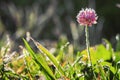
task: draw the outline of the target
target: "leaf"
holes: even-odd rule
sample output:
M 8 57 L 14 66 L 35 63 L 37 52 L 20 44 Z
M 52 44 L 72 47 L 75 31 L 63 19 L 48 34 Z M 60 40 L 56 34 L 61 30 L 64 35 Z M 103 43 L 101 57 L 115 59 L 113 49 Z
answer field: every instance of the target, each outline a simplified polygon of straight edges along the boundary
M 96 53 L 96 49 L 94 47 L 90 47 L 90 55 L 92 63 L 93 64 L 95 64 L 97 61 Z M 81 53 L 82 59 L 82 61 L 86 62 L 88 58 L 87 50 L 83 50 Z
M 40 51 L 46 55 L 47 55 L 47 56 L 52 62 L 56 67 L 61 74 L 64 75 L 64 72 L 61 66 L 53 55 L 44 47 L 39 43 L 36 41 L 32 39 L 34 43 Z
M 100 44 L 102 45 L 98 45 L 97 48 L 96 52 L 96 56 L 98 59 L 109 60 L 112 58 L 112 54 L 111 51 L 107 50 L 104 46 L 105 45 Z
M 115 74 L 116 70 L 115 69 L 112 65 L 113 64 L 105 61 L 100 63 L 103 65 L 101 66 L 109 66 L 109 67 L 113 74 Z
M 96 63 L 98 64 L 97 67 L 98 65 L 98 69 L 100 73 L 101 77 L 102 80 L 107 80 L 107 77 L 105 75 L 105 71 L 103 69 L 103 65 L 102 67 L 101 62 Z
M 48 65 L 47 64 L 47 63 L 43 56 L 41 54 L 39 57 L 37 56 L 36 55 L 31 48 L 25 39 L 23 39 L 23 40 L 28 51 L 36 63 L 40 66 L 42 66 L 43 69 L 45 73 L 49 74 L 54 80 L 55 78 L 55 77 L 52 72 Z
M 90 52 L 91 60 L 93 64 L 96 64 L 97 61 L 101 59 L 106 60 L 110 60 L 112 58 L 112 54 L 111 51 L 107 50 L 104 45 L 100 44 L 100 45 L 95 46 L 97 47 L 90 47 Z M 84 60 L 85 57 L 84 56 L 88 56 L 86 49 L 85 51 L 84 49 L 81 53 L 81 55 L 84 55 L 83 58 Z M 85 60 L 86 60 L 86 59 L 85 58 Z
M 120 62 L 120 52 L 115 52 L 114 56 L 115 58 L 115 59 L 116 64 L 119 60 Z

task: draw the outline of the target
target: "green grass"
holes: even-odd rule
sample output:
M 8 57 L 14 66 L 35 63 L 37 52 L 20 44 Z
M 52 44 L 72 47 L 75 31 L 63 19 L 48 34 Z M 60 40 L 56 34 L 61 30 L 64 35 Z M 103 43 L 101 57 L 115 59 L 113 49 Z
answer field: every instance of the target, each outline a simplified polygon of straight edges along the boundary
M 23 46 L 20 47 L 21 49 L 20 55 L 17 54 L 19 53 L 14 53 L 9 51 L 10 47 L 6 45 L 4 45 L 1 47 L 0 58 L 0 79 L 5 80 L 16 80 L 20 79 L 27 80 L 37 80 L 41 78 L 41 79 L 50 80 L 60 80 L 58 79 L 65 80 L 120 80 L 120 51 L 118 50 L 115 52 L 112 47 L 110 43 L 106 40 L 104 40 L 107 46 L 105 46 L 102 44 L 97 45 L 92 47 L 90 47 L 91 57 L 92 64 L 92 68 L 91 70 L 91 66 L 87 65 L 89 64 L 86 50 L 81 51 L 77 51 L 74 49 L 72 44 L 69 44 L 63 41 L 64 42 L 58 42 L 58 47 L 56 47 L 56 51 L 53 53 L 52 53 L 46 48 L 38 42 L 31 38 L 31 40 L 38 49 L 37 51 L 34 50 L 28 42 L 24 39 L 23 40 L 25 47 Z

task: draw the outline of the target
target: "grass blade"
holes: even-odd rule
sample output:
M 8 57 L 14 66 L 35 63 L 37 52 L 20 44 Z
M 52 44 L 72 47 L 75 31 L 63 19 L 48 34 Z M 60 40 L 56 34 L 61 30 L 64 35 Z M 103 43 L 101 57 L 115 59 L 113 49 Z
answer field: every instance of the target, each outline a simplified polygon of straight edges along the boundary
M 52 71 L 47 64 L 46 59 L 45 61 L 44 56 L 43 58 L 41 54 L 38 59 L 38 55 L 37 57 L 36 55 L 31 48 L 28 43 L 24 38 L 23 40 L 24 42 L 26 47 L 30 54 L 37 64 L 42 66 L 45 72 L 47 72 L 54 80 L 55 78 L 55 76 L 54 76 Z
M 41 52 L 47 55 L 47 56 L 53 63 L 61 74 L 64 75 L 64 72 L 61 66 L 53 55 L 44 47 L 39 43 L 33 39 L 31 38 L 32 39 L 34 43 Z

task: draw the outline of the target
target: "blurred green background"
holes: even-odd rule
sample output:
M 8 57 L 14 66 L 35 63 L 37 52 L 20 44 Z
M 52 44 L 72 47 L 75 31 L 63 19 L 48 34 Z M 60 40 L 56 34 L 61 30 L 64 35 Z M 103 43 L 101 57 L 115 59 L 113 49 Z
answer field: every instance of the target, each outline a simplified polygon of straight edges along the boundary
M 112 44 L 115 49 L 115 47 L 117 42 L 116 37 L 117 34 L 119 37 L 120 29 L 120 0 L 0 0 L 0 40 L 5 40 L 6 34 L 8 34 L 12 40 L 12 42 L 19 45 L 20 43 L 21 45 L 21 38 L 26 36 L 26 32 L 30 32 L 31 36 L 36 39 L 46 41 L 52 44 L 52 42 L 57 41 L 62 37 L 68 39 L 69 42 L 73 43 L 77 46 L 83 47 L 84 49 L 85 43 L 85 38 L 84 31 L 84 27 L 79 25 L 76 21 L 76 16 L 80 9 L 81 10 L 83 8 L 91 8 L 95 9 L 98 16 L 98 23 L 89 29 L 90 36 L 90 40 L 91 46 L 101 43 L 103 38 L 105 38 L 109 40 Z

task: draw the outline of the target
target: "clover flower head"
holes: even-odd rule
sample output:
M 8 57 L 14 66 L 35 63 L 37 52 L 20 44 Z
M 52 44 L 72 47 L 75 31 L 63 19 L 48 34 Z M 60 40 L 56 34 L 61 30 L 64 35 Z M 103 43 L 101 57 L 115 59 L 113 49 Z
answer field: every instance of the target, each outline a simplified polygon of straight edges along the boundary
M 95 10 L 90 8 L 88 8 L 80 10 L 77 16 L 76 15 L 77 21 L 81 26 L 92 26 L 92 25 L 97 23 L 97 20 L 98 16 L 96 14 Z

